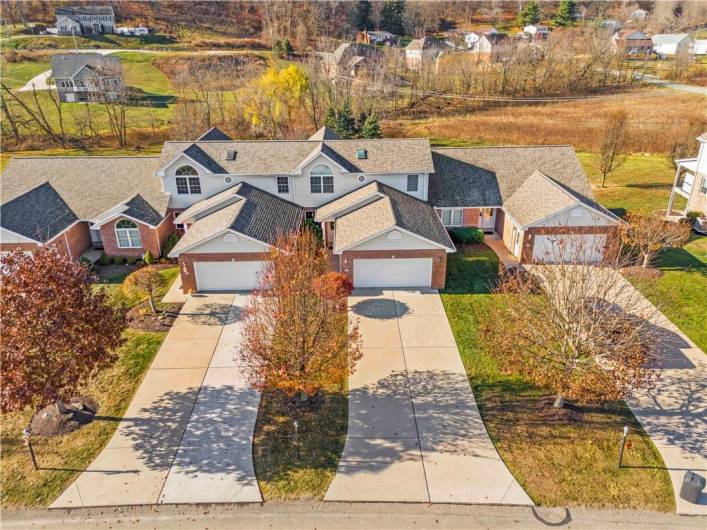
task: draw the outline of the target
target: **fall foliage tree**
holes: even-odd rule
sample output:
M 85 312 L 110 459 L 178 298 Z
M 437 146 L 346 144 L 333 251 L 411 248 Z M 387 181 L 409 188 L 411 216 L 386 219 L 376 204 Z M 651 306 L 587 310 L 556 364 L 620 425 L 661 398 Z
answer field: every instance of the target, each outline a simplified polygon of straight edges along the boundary
M 650 322 L 656 311 L 645 305 L 642 296 L 619 274 L 623 254 L 619 252 L 601 266 L 586 259 L 595 250 L 583 245 L 582 240 L 575 236 L 564 236 L 556 242 L 554 264 L 543 262 L 533 263 L 529 272 L 511 271 L 503 274 L 495 291 L 496 295 L 489 326 L 484 331 L 484 336 L 499 359 L 504 371 L 521 374 L 529 381 L 553 392 L 555 408 L 562 408 L 568 399 L 579 404 L 597 403 L 624 398 L 636 389 L 649 385 L 652 375 L 644 366 L 654 352 L 658 341 L 654 327 Z
M 626 139 L 626 133 L 628 118 L 625 111 L 617 111 L 609 116 L 605 124 L 603 135 L 600 147 L 599 170 L 602 175 L 602 186 L 604 188 L 607 176 L 621 164 L 623 160 L 621 155 Z
M 681 248 L 689 241 L 691 230 L 690 224 L 684 223 L 678 223 L 670 222 L 656 215 L 646 215 L 636 212 L 629 212 L 626 216 L 627 225 L 622 228 L 621 235 L 623 241 L 633 252 L 638 254 L 641 266 L 645 269 L 651 265 L 660 251 L 666 248 Z
M 157 269 L 148 266 L 139 269 L 128 275 L 123 283 L 123 290 L 125 294 L 129 296 L 134 295 L 148 299 L 151 311 L 155 314 L 158 313 L 155 301 L 155 296 L 158 290 L 166 285 L 166 280 Z
M 362 356 L 357 322 L 349 325 L 346 298 L 351 291 L 351 283 L 337 274 L 327 273 L 327 257 L 324 249 L 310 230 L 300 232 L 279 237 L 271 251 L 268 263 L 261 275 L 260 286 L 253 294 L 246 307 L 243 334 L 244 340 L 239 354 L 245 365 L 249 382 L 257 388 L 265 390 L 280 390 L 292 395 L 308 396 L 338 384 L 353 371 L 356 362 Z
M 92 290 L 92 274 L 89 268 L 64 256 L 52 247 L 45 246 L 29 255 L 17 250 L 2 258 L 0 293 L 3 305 L 0 320 L 2 339 L 0 354 L 3 372 L 0 404 L 2 412 L 17 411 L 31 405 L 39 407 L 68 398 L 97 372 L 111 364 L 116 359 L 114 351 L 122 342 L 121 336 L 125 325 L 123 315 L 108 304 L 105 293 Z

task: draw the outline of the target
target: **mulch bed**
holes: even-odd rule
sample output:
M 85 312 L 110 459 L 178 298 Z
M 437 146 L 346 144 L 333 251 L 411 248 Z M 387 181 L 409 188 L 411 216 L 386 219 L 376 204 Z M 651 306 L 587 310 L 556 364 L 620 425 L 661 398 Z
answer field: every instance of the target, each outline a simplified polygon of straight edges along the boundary
M 56 404 L 51 404 L 38 411 L 32 418 L 30 425 L 30 430 L 31 434 L 41 436 L 58 436 L 74 432 L 83 426 L 92 422 L 99 408 L 97 401 L 91 397 L 83 396 L 76 396 L 65 402 L 65 406 L 68 412 L 64 414 L 59 413 Z
M 148 301 L 144 301 L 130 308 L 126 315 L 126 322 L 131 329 L 135 329 L 143 331 L 151 331 L 155 332 L 162 331 L 169 331 L 178 315 L 183 304 L 160 304 L 160 312 L 156 315 L 152 313 Z
M 663 273 L 658 269 L 650 267 L 644 268 L 640 266 L 632 266 L 630 267 L 625 267 L 620 269 L 620 272 L 625 276 L 640 279 L 655 279 L 659 278 Z

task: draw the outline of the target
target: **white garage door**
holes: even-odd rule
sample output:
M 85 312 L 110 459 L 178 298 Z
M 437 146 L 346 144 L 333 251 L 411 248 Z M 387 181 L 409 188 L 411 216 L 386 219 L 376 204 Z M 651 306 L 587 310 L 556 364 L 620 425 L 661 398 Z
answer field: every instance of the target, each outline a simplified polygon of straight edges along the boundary
M 226 262 L 195 262 L 194 266 L 198 291 L 217 291 L 250 290 L 256 288 L 258 284 L 259 273 L 263 268 L 266 262 L 262 261 L 230 261 Z
M 354 259 L 354 287 L 427 287 L 431 286 L 432 270 L 432 258 L 402 258 L 398 259 Z
M 535 236 L 535 240 L 533 254 L 535 260 L 547 263 L 553 263 L 562 261 L 567 262 L 596 262 L 602 259 L 604 247 L 606 243 L 606 234 L 590 234 L 588 235 L 539 235 Z

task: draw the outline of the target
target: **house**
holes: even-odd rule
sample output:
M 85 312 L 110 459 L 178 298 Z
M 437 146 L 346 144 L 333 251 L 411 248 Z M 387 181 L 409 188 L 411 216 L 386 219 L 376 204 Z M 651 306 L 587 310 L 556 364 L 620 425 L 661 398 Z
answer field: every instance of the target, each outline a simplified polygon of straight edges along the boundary
M 464 42 L 467 49 L 472 49 L 473 47 L 480 38 L 482 33 L 471 31 L 462 33 L 462 38 Z
M 437 60 L 441 54 L 450 47 L 442 41 L 433 37 L 426 36 L 421 38 L 412 40 L 405 48 L 405 59 L 407 68 L 411 70 L 416 70 L 427 64 L 432 64 L 436 65 Z
M 83 5 L 72 7 L 59 7 L 55 8 L 56 26 L 59 35 L 78 35 L 109 34 L 115 32 L 115 15 L 111 6 L 98 6 L 82 4 Z
M 304 141 L 236 141 L 214 128 L 195 141 L 167 141 L 158 157 L 12 157 L 0 178 L 3 194 L 0 209 L 0 250 L 6 252 L 17 248 L 28 251 L 50 244 L 75 260 L 90 248 L 102 248 L 109 256 L 139 256 L 148 250 L 159 257 L 171 232 L 185 233 L 168 255 L 179 260 L 183 290 L 194 291 L 251 289 L 257 285 L 258 275 L 279 235 L 298 229 L 306 218 L 320 223 L 332 268 L 348 274 L 356 287 L 444 287 L 447 255 L 456 251 L 446 229 L 470 225 L 501 236 L 508 249 L 522 262 L 544 259 L 559 234 L 572 234 L 599 247 L 592 259 L 601 260 L 601 248 L 606 235 L 619 220 L 594 202 L 589 184 L 570 146 L 432 149 L 427 138 L 342 140 L 325 127 Z
M 631 12 L 627 21 L 629 23 L 636 23 L 636 22 L 640 23 L 645 22 L 648 16 L 649 12 L 646 10 L 638 8 Z
M 398 42 L 398 36 L 388 31 L 369 31 L 364 29 L 363 31 L 357 33 L 356 38 L 356 43 L 375 45 L 382 45 L 395 46 Z
M 651 38 L 653 51 L 661 57 L 674 56 L 683 52 L 691 53 L 693 44 L 691 37 L 686 33 L 681 34 L 656 34 Z
M 599 22 L 599 28 L 605 30 L 609 31 L 612 35 L 622 29 L 624 25 L 620 21 L 612 19 L 607 19 Z
M 319 52 L 318 54 L 321 59 L 321 67 L 325 76 L 331 79 L 344 78 L 352 79 L 368 69 L 374 68 L 382 56 L 382 51 L 372 45 L 356 43 L 343 43 L 333 52 Z
M 74 54 L 58 54 L 52 56 L 52 74 L 59 97 L 62 102 L 76 102 L 116 100 L 124 93 L 123 75 L 121 61 L 118 56 L 113 56 L 90 53 L 78 53 Z
M 650 53 L 653 47 L 653 42 L 641 31 L 630 29 L 617 31 L 612 37 L 612 50 L 616 53 L 620 53 L 626 56 L 639 55 L 645 55 Z
M 695 39 L 693 45 L 693 49 L 692 51 L 693 55 L 707 55 L 707 39 Z
M 471 52 L 477 55 L 482 60 L 490 62 L 495 62 L 501 59 L 510 49 L 513 44 L 506 33 L 499 32 L 494 30 L 483 34 L 473 47 Z
M 529 39 L 536 40 L 544 40 L 548 38 L 550 33 L 550 29 L 548 26 L 537 24 L 533 24 L 523 27 L 523 34 L 527 36 Z
M 707 131 L 697 138 L 699 145 L 699 150 L 696 158 L 676 160 L 677 168 L 666 214 L 668 218 L 682 218 L 687 212 L 701 212 L 701 216 L 698 220 L 696 228 L 707 233 Z M 684 209 L 677 211 L 673 210 L 676 194 L 687 200 Z

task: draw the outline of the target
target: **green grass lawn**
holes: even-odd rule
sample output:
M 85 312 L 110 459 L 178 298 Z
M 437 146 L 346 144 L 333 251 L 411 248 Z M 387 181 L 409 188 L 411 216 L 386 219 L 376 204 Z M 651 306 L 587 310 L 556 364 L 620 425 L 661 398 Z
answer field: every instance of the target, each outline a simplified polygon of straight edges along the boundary
M 124 81 L 126 85 L 140 89 L 149 94 L 166 95 L 175 95 L 171 83 L 161 70 L 153 66 L 153 62 L 158 56 L 157 54 L 136 52 L 119 52 L 115 54 L 121 58 L 124 76 Z M 161 53 L 158 57 L 165 57 Z
M 0 63 L 0 68 L 2 72 L 2 83 L 11 89 L 22 87 L 31 79 L 37 75 L 51 68 L 49 61 L 32 61 L 12 63 L 2 60 Z
M 50 438 L 33 437 L 33 443 L 40 470 L 34 470 L 29 454 L 22 438 L 22 432 L 30 420 L 32 412 L 29 408 L 19 412 L 0 415 L 1 452 L 0 457 L 3 471 L 0 483 L 2 508 L 7 508 L 48 506 L 82 470 L 86 468 L 113 435 L 118 423 L 114 418 L 122 416 L 143 376 L 166 336 L 165 332 L 147 332 L 128 329 L 124 333 L 125 343 L 118 351 L 118 359 L 114 365 L 100 373 L 87 385 L 82 394 L 94 397 L 99 403 L 98 415 L 104 417 L 68 435 Z M 178 267 L 159 271 L 170 283 L 178 275 Z M 100 287 L 119 289 L 119 282 Z
M 533 501 L 542 505 L 604 507 L 674 511 L 674 497 L 669 477 L 659 454 L 633 415 L 623 402 L 613 402 L 604 407 L 582 408 L 582 419 L 576 423 L 553 422 L 541 415 L 538 399 L 549 394 L 515 375 L 503 373 L 494 352 L 486 349 L 481 332 L 485 325 L 489 325 L 489 311 L 496 295 L 490 294 L 488 289 L 497 279 L 498 259 L 491 249 L 483 245 L 468 248 L 449 256 L 447 268 L 447 287 L 442 293 L 442 300 L 486 427 L 501 457 Z M 633 446 L 624 454 L 624 464 L 631 467 L 617 468 L 617 450 L 622 428 L 626 424 L 631 425 L 629 440 Z

